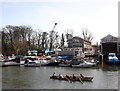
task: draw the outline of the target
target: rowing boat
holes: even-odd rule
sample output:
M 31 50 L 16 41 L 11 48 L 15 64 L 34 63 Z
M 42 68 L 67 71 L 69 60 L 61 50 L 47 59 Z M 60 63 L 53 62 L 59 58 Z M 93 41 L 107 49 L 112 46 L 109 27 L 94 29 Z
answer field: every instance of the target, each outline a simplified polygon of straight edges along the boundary
M 81 80 L 84 81 L 92 81 L 93 77 L 82 77 Z M 61 77 L 63 78 L 60 78 L 56 76 L 50 76 L 50 79 L 55 79 L 62 80 L 66 80 L 68 79 Z M 79 80 L 80 76 L 76 76 L 78 77 L 75 79 L 71 78 L 68 80 L 73 81 L 81 81 Z

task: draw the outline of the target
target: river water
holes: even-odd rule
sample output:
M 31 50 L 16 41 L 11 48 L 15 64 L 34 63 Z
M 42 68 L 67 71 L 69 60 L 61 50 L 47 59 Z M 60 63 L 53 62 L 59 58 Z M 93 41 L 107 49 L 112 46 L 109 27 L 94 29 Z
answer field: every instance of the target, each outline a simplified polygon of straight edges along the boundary
M 5 89 L 15 89 L 13 88 L 22 89 L 118 89 L 118 73 L 120 69 L 120 66 L 108 65 L 102 65 L 100 64 L 96 66 L 91 68 L 77 68 L 65 67 L 49 66 L 33 67 L 15 66 L 3 67 L 2 70 L 2 88 Z M 83 82 L 83 85 L 82 83 L 78 81 L 70 83 L 69 81 L 54 80 L 49 78 L 50 75 L 54 73 L 52 72 L 56 72 L 56 74 L 60 74 L 58 73 L 65 75 L 65 74 L 72 75 L 74 73 L 75 75 L 79 75 L 81 73 L 86 76 L 94 76 L 93 81 L 91 82 Z

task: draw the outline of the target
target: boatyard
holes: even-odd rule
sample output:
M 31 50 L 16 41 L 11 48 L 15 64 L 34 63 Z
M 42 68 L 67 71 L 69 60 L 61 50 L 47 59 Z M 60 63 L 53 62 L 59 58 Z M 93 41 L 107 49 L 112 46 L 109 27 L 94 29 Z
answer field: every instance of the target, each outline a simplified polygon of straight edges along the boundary
M 39 50 L 39 46 L 34 48 L 34 50 L 30 49 L 30 45 L 27 49 L 22 49 L 21 46 L 17 45 L 17 44 L 12 47 L 17 50 L 7 50 L 3 48 L 6 47 L 2 45 L 3 49 L 0 55 L 0 65 L 2 68 L 2 83 L 3 89 L 12 89 L 16 88 L 29 89 L 37 88 L 38 89 L 86 89 L 118 89 L 118 72 L 120 69 L 120 64 L 119 53 L 117 49 L 117 43 L 116 45 L 117 38 L 112 36 L 113 35 L 108 35 L 102 39 L 101 40 L 101 44 L 92 45 L 92 42 L 89 41 L 81 38 L 82 37 L 71 37 L 71 35 L 69 35 L 68 41 L 67 39 L 68 47 L 64 46 L 64 38 L 62 41 L 63 44 L 57 48 L 57 44 L 52 46 L 51 41 L 49 47 L 45 48 L 45 43 Z M 57 23 L 54 24 L 53 30 L 54 32 L 55 26 L 56 28 Z M 113 40 L 115 44 L 111 43 L 109 41 L 113 42 Z M 105 49 L 107 45 L 108 49 Z M 112 48 L 113 46 L 114 44 L 114 48 Z M 23 51 L 24 50 L 24 54 Z
M 16 88 L 29 89 L 37 88 L 38 89 L 118 89 L 118 72 L 120 69 L 120 64 L 119 53 L 117 49 L 117 44 L 114 45 L 113 43 L 109 44 L 108 49 L 106 49 L 106 47 L 111 40 L 112 43 L 113 39 L 115 44 L 116 40 L 117 42 L 116 37 L 109 35 L 100 40 L 102 41 L 100 45 L 96 44 L 97 45 L 92 45 L 92 42 L 86 40 L 79 37 L 72 37 L 71 39 L 71 35 L 69 35 L 70 39 L 68 37 L 68 46 L 66 47 L 63 45 L 55 48 L 54 49 L 52 44 L 50 48 L 44 48 L 40 50 L 39 49 L 35 50 L 27 50 L 22 54 L 23 50 L 19 51 L 16 51 L 17 49 L 13 51 L 14 54 L 7 55 L 13 52 L 6 50 L 10 52 L 5 52 L 4 45 L 3 48 L 3 55 L 1 52 L 0 57 L 0 65 L 2 68 L 2 83 L 3 89 L 12 89 Z M 52 30 L 54 30 L 57 24 L 56 22 Z M 114 48 L 112 49 L 113 44 Z
M 108 1 L 104 1 L 86 0 L 74 0 L 66 1 L 62 0 L 58 1 L 53 0 L 41 1 L 39 2 L 20 2 L 0 2 L 2 13 L 3 23 L 0 29 L 0 67 L 1 71 L 0 75 L 2 86 L 3 91 L 10 91 L 19 89 L 28 90 L 33 89 L 39 90 L 47 89 L 45 90 L 52 89 L 56 90 L 61 89 L 70 89 L 68 90 L 77 89 L 103 89 L 118 90 L 120 73 L 120 36 L 117 31 L 117 15 L 118 1 L 114 2 L 113 0 Z

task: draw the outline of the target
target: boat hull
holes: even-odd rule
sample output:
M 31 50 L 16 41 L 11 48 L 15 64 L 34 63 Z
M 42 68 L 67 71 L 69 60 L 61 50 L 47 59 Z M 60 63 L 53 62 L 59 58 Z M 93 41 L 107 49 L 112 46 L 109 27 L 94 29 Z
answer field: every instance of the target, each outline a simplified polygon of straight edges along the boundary
M 5 61 L 4 66 L 20 66 L 20 63 L 12 62 L 6 62 Z
M 25 67 L 40 67 L 42 65 L 38 64 L 34 65 L 35 64 L 24 64 Z
M 94 65 L 89 65 L 85 64 L 87 65 L 72 65 L 73 68 L 89 68 L 93 66 Z
M 59 64 L 60 67 L 70 67 L 72 65 L 68 64 Z
M 41 65 L 41 64 L 36 62 L 36 61 L 31 62 L 33 61 L 29 62 L 26 64 L 23 65 L 26 67 L 40 67 Z
M 6 67 L 8 66 L 3 63 L 5 62 L 0 62 L 0 67 Z
M 51 62 L 47 65 L 50 66 L 56 66 L 60 64 L 60 62 Z

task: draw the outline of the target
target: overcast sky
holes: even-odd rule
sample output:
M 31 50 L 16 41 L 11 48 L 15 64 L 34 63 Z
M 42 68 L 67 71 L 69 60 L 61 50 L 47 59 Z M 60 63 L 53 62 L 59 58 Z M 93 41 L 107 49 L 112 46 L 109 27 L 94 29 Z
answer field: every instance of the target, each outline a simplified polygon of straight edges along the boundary
M 117 37 L 118 35 L 118 1 L 120 0 L 35 0 L 37 1 L 29 0 L 17 0 L 13 1 L 7 0 L 1 0 L 0 5 L 0 16 L 2 20 L 1 24 L 3 25 L 0 27 L 4 27 L 7 25 L 30 25 L 35 29 L 41 29 L 42 31 L 46 31 L 48 32 L 53 29 L 54 23 L 58 23 L 55 30 L 59 32 L 60 34 L 65 32 L 65 30 L 70 29 L 74 30 L 74 35 L 79 36 L 81 36 L 81 30 L 82 28 L 86 28 L 90 31 L 91 31 L 94 37 L 93 43 L 94 42 L 100 42 L 100 39 L 104 37 L 109 34 L 110 34 Z

